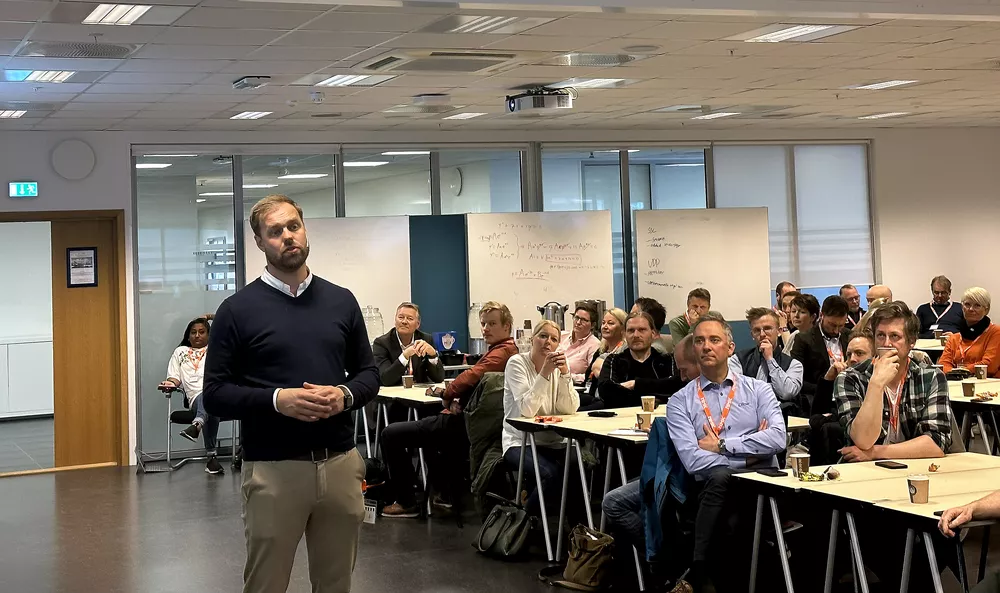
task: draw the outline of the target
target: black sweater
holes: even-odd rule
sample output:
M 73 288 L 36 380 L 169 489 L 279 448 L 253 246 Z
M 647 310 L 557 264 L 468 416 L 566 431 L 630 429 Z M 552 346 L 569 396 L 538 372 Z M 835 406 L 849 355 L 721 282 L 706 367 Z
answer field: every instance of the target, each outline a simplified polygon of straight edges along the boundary
M 322 448 L 345 452 L 354 448 L 351 414 L 345 413 L 314 422 L 299 421 L 280 414 L 274 409 L 273 396 L 276 388 L 300 388 L 305 381 L 317 385 L 346 386 L 354 396 L 354 408 L 361 407 L 376 396 L 379 388 L 379 377 L 358 302 L 350 291 L 315 276 L 307 289 L 294 298 L 257 279 L 223 302 L 217 312 L 210 336 L 203 394 L 206 411 L 215 416 L 242 420 L 242 438 L 246 461 L 265 461 L 292 459 Z
M 644 362 L 637 362 L 629 349 L 619 354 L 609 356 L 604 362 L 599 380 L 599 394 L 606 408 L 617 408 L 639 406 L 643 395 L 655 395 L 664 398 L 668 397 L 686 384 L 677 376 L 672 376 L 673 362 L 671 355 L 663 355 L 652 349 L 649 356 Z M 635 384 L 633 389 L 622 388 L 621 384 L 634 379 Z

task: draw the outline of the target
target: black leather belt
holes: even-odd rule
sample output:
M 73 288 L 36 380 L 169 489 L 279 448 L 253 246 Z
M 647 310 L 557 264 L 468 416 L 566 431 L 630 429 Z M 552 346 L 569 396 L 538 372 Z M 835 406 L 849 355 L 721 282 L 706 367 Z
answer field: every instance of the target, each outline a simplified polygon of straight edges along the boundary
M 292 460 L 309 461 L 316 463 L 323 462 L 333 457 L 342 453 L 341 451 L 336 451 L 326 448 L 322 448 L 320 449 L 316 449 L 297 457 L 292 458 Z

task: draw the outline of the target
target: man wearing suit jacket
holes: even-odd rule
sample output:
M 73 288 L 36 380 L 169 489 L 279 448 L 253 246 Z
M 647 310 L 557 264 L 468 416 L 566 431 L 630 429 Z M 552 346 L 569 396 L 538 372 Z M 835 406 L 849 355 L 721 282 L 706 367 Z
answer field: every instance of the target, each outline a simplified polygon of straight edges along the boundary
M 796 337 L 791 356 L 803 364 L 803 378 L 800 402 L 803 415 L 808 417 L 811 413 L 812 403 L 815 397 L 818 384 L 834 362 L 844 362 L 850 334 L 846 327 L 849 310 L 848 302 L 840 296 L 834 295 L 824 300 L 821 310 L 820 323 Z
M 438 383 L 444 380 L 444 369 L 436 351 L 430 343 L 431 337 L 427 334 L 419 331 L 420 323 L 419 306 L 405 301 L 397 307 L 394 329 L 374 340 L 372 348 L 376 364 L 379 370 L 381 385 L 388 386 L 401 385 L 403 375 L 412 374 L 416 383 Z

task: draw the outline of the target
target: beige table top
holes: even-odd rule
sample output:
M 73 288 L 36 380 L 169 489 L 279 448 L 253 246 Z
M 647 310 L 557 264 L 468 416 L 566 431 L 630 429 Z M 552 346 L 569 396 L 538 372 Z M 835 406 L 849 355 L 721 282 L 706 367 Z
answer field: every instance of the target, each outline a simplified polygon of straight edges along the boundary
M 924 504 L 911 503 L 908 495 L 904 498 L 878 502 L 876 506 L 887 509 L 929 519 L 936 522 L 940 518 L 933 513 L 951 508 L 965 505 L 991 494 L 994 490 L 981 491 L 947 495 L 936 495 L 933 485 L 929 492 L 928 503 Z
M 805 431 L 809 429 L 809 419 L 795 416 L 789 416 L 786 425 L 786 430 L 789 432 L 794 432 Z
M 994 399 L 990 401 L 978 402 L 974 402 L 971 397 L 965 397 L 961 381 L 948 381 L 949 393 L 949 400 L 961 403 L 965 403 L 987 405 L 1000 405 L 1000 397 Z M 990 392 L 1000 394 L 1000 379 L 991 379 L 975 380 L 975 394 Z
M 942 351 L 943 353 L 944 348 L 938 339 L 931 338 L 929 339 L 918 339 L 914 347 L 915 349 L 925 351 Z
M 507 421 L 516 428 L 523 429 L 530 426 L 533 431 L 544 430 L 551 430 L 561 434 L 571 434 L 574 438 L 603 437 L 635 443 L 642 443 L 647 441 L 648 437 L 644 434 L 608 436 L 612 431 L 620 429 L 629 429 L 635 426 L 636 414 L 642 411 L 641 407 L 611 409 L 617 416 L 606 418 L 589 416 L 587 412 L 579 412 L 569 415 L 556 415 L 560 422 L 543 424 L 535 422 L 533 418 L 508 418 Z M 653 413 L 653 418 L 665 417 L 666 406 L 660 404 Z
M 407 402 L 424 404 L 441 403 L 440 397 L 426 395 L 426 390 L 429 385 L 421 384 L 408 389 L 401 386 L 381 386 L 378 393 L 378 398 L 385 398 Z M 444 384 L 442 383 L 433 386 L 443 388 Z

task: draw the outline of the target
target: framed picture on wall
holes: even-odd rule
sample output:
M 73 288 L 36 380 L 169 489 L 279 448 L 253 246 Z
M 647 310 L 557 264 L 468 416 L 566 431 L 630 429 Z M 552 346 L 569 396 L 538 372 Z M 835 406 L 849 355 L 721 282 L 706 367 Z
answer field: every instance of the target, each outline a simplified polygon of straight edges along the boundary
M 97 266 L 97 247 L 77 247 L 75 248 L 67 248 L 67 288 L 88 287 L 98 287 Z

